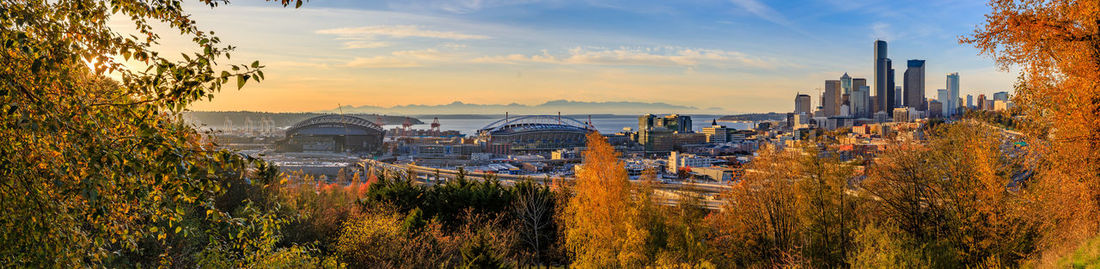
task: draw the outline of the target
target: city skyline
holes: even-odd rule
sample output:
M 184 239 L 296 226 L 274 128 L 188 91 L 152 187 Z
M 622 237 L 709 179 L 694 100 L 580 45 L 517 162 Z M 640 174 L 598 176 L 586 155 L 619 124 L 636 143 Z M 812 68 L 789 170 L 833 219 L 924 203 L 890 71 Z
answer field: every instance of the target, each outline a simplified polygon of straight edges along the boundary
M 963 95 L 1011 91 L 1015 74 L 997 71 L 990 59 L 977 56 L 976 50 L 957 44 L 957 38 L 982 22 L 982 16 L 989 8 L 982 3 L 912 3 L 805 1 L 779 3 L 739 0 L 682 5 L 663 3 L 486 2 L 467 5 L 415 1 L 363 4 L 351 1 L 313 2 L 288 14 L 279 8 L 264 4 L 240 3 L 216 9 L 192 8 L 201 28 L 216 29 L 238 47 L 233 59 L 260 59 L 270 79 L 239 91 L 226 89 L 212 101 L 195 104 L 194 110 L 249 110 L 283 112 L 332 110 L 339 105 L 362 106 L 444 105 L 448 103 L 537 105 L 552 100 L 591 102 L 657 102 L 708 109 L 717 108 L 713 113 L 784 112 L 791 96 L 801 91 L 819 98 L 820 81 L 839 77 L 842 73 L 874 81 L 870 59 L 873 40 L 882 39 L 890 43 L 890 57 L 893 61 L 928 60 L 926 85 L 942 85 L 942 74 L 957 72 L 966 77 L 960 91 Z M 164 47 L 182 46 L 183 42 L 165 39 Z M 282 25 L 280 31 L 261 31 L 272 25 Z M 920 10 L 922 18 L 904 16 Z M 568 20 L 581 15 L 585 19 Z

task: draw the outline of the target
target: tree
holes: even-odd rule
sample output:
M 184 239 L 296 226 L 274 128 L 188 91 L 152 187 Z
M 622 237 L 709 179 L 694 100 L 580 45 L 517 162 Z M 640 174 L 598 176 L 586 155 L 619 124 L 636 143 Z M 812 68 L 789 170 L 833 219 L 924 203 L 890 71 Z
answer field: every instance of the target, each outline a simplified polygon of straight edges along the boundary
M 193 101 L 211 97 L 234 78 L 238 89 L 250 80 L 257 81 L 264 79 L 260 64 L 223 65 L 233 47 L 224 44 L 210 32 L 201 31 L 176 0 L 126 1 L 63 0 L 59 1 L 0 1 L 0 105 L 0 211 L 0 257 L 3 267 L 94 267 L 129 262 L 172 265 L 180 253 L 152 254 L 145 251 L 182 251 L 171 244 L 175 238 L 206 236 L 225 244 L 241 261 L 233 261 L 236 266 L 245 266 L 263 252 L 253 247 L 269 247 L 279 222 L 264 209 L 244 206 L 234 211 L 223 211 L 213 201 L 228 188 L 225 179 L 244 178 L 256 185 L 272 184 L 271 177 L 255 175 L 248 170 L 265 171 L 262 161 L 214 149 L 213 145 L 203 144 L 203 136 L 178 116 Z M 175 61 L 153 48 L 161 36 L 153 31 L 153 24 L 162 24 L 192 40 L 196 52 L 185 52 Z M 123 36 L 109 27 L 108 19 L 129 20 L 137 34 Z M 226 230 L 257 236 L 243 239 L 226 236 Z M 202 2 L 213 7 L 223 2 L 207 0 Z M 219 225 L 192 225 L 198 220 Z
M 1033 220 L 1027 217 L 1031 209 L 1027 208 L 1028 189 L 1024 188 L 1013 193 L 1010 187 L 1014 182 L 1012 175 L 1018 175 L 1023 167 L 1002 153 L 1001 133 L 986 125 L 971 121 L 965 121 L 946 125 L 930 131 L 930 140 L 921 145 L 908 143 L 895 145 L 876 162 L 863 186 L 867 193 L 876 200 L 874 222 L 896 224 L 888 230 L 899 230 L 908 246 L 918 250 L 917 254 L 935 266 L 950 264 L 983 265 L 991 262 L 1004 265 L 1016 265 L 1033 252 L 1037 233 Z
M 797 195 L 796 182 L 801 172 L 794 151 L 779 151 L 769 146 L 765 146 L 758 150 L 758 155 L 747 168 L 745 176 L 723 195 L 728 202 L 723 211 L 709 218 L 710 224 L 716 231 L 711 248 L 725 251 L 720 253 L 727 262 L 734 263 L 725 267 L 744 267 L 788 264 L 792 257 L 798 257 L 799 244 L 802 240 L 800 234 L 799 199 Z
M 624 165 L 618 158 L 619 154 L 607 142 L 605 138 L 596 132 L 587 134 L 587 148 L 584 152 L 584 159 L 573 189 L 573 196 L 569 199 L 564 211 L 563 219 L 565 247 L 572 252 L 575 258 L 574 265 L 584 268 L 638 267 L 644 264 L 647 258 L 644 254 L 643 248 L 647 235 L 645 227 L 639 227 L 640 215 Z
M 513 190 L 516 194 L 515 207 L 515 216 L 518 223 L 519 238 L 524 243 L 523 247 L 530 256 L 532 263 L 539 265 L 543 264 L 548 260 L 544 257 L 551 248 L 557 237 L 557 230 L 554 215 L 556 204 L 554 193 L 547 186 L 541 186 L 531 180 L 526 180 L 515 185 Z
M 1024 130 L 1041 159 L 1037 161 L 1035 178 L 1028 183 L 1036 194 L 1033 202 L 1046 234 L 1043 244 L 1046 249 L 1060 248 L 1059 244 L 1073 245 L 1097 233 L 1100 226 L 1100 2 L 1060 0 L 1051 1 L 991 0 L 992 9 L 984 25 L 979 26 L 972 35 L 960 39 L 962 43 L 970 44 L 980 49 L 982 54 L 991 55 L 1003 69 L 1013 66 L 1022 70 L 1015 88 L 1014 102 L 1021 107 L 1027 118 Z

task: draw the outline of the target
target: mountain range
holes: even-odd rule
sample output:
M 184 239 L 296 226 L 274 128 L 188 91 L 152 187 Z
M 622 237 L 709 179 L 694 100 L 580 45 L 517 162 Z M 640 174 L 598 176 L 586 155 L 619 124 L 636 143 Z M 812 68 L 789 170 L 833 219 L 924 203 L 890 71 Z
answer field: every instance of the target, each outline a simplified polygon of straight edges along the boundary
M 715 113 L 726 112 L 719 108 L 702 108 L 658 102 L 653 103 L 621 101 L 601 102 L 592 102 L 561 100 L 555 100 L 536 105 L 528 105 L 515 103 L 507 104 L 471 104 L 458 101 L 442 105 L 402 105 L 389 107 L 365 105 L 361 106 L 343 106 L 332 110 L 318 111 L 322 112 L 343 113 L 366 113 L 396 115 L 434 115 L 457 114 L 502 114 L 506 113 L 519 114 L 555 114 L 560 112 L 564 114 L 612 114 L 629 115 L 650 113 L 657 114 L 677 113 L 684 114 Z

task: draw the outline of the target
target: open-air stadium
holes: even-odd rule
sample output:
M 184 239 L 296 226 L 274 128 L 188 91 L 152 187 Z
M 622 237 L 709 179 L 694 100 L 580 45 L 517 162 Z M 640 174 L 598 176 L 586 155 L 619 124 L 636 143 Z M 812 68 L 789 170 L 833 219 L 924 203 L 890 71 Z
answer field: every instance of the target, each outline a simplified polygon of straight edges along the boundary
M 489 124 L 477 131 L 479 140 L 486 143 L 490 151 L 499 153 L 512 152 L 537 152 L 550 151 L 563 148 L 584 146 L 586 133 L 596 130 L 591 124 L 567 117 L 546 115 L 528 115 L 530 116 L 508 117 Z

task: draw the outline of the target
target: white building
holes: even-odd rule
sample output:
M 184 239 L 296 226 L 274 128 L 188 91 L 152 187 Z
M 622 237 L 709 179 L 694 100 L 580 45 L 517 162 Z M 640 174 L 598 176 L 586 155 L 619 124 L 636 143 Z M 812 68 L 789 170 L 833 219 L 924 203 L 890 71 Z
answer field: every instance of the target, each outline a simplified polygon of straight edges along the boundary
M 667 167 L 669 173 L 676 173 L 681 167 L 709 167 L 716 163 L 723 161 L 715 158 L 707 157 L 673 151 L 670 153 Z

